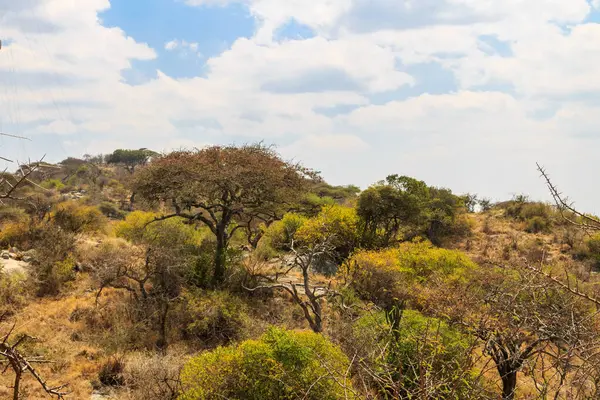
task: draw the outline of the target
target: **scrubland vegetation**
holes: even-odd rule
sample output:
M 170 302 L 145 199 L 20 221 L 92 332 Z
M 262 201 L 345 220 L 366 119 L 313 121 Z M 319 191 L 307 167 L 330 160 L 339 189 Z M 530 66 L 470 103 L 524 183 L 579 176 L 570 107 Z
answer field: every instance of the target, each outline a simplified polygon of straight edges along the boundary
M 0 360 L 5 371 L 0 377 L 0 397 L 18 399 L 167 399 L 595 399 L 600 397 L 599 320 L 600 223 L 592 216 L 577 213 L 557 197 L 557 206 L 533 201 L 523 195 L 499 203 L 431 186 L 415 178 L 393 174 L 363 191 L 353 186 L 331 187 L 315 170 L 283 160 L 273 149 L 259 145 L 217 147 L 160 155 L 146 149 L 116 151 L 112 154 L 67 159 L 56 165 L 40 163 L 0 177 L 0 266 Z

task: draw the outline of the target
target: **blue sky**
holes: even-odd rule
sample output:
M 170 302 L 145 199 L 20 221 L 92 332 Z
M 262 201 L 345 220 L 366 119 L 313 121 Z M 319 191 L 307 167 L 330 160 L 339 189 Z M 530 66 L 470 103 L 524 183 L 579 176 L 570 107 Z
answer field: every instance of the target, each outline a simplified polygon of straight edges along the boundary
M 111 0 L 111 8 L 99 15 L 104 26 L 117 27 L 137 41 L 146 43 L 157 51 L 159 57 L 154 60 L 135 63 L 134 68 L 124 71 L 123 75 L 137 83 L 149 80 L 155 77 L 158 68 L 176 79 L 202 75 L 205 61 L 209 58 L 215 56 L 229 48 L 235 40 L 241 37 L 251 37 L 256 27 L 256 21 L 250 14 L 248 9 L 238 4 L 233 4 L 222 7 L 191 7 L 183 3 L 170 0 Z M 166 42 L 175 39 L 198 44 L 200 54 L 196 57 L 182 57 L 180 53 L 169 51 L 164 48 Z
M 27 136 L 31 141 L 0 140 L 0 151 L 17 160 L 45 156 L 51 161 L 90 153 L 109 152 L 118 147 L 148 147 L 161 151 L 226 143 L 261 141 L 276 144 L 283 155 L 319 170 L 330 183 L 368 185 L 394 173 L 410 175 L 459 192 L 476 192 L 500 201 L 522 191 L 540 199 L 549 199 L 535 169 L 536 160 L 549 168 L 563 188 L 586 209 L 599 211 L 600 192 L 578 176 L 596 167 L 600 120 L 600 11 L 600 0 L 528 0 L 476 2 L 469 0 L 197 0 L 28 0 L 19 2 L 0 0 L 0 37 L 5 45 L 0 54 L 0 130 Z

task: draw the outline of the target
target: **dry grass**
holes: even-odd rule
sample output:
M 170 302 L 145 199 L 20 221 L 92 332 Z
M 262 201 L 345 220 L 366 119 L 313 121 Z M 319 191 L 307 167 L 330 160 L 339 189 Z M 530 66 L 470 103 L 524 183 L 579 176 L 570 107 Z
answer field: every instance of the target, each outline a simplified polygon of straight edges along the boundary
M 73 333 L 77 332 L 81 327 L 79 322 L 72 322 L 68 319 L 75 308 L 85 305 L 93 306 L 95 294 L 86 290 L 90 285 L 89 279 L 83 277 L 77 282 L 73 293 L 57 299 L 42 299 L 31 303 L 14 316 L 12 320 L 17 323 L 14 333 L 15 337 L 22 333 L 33 336 L 39 340 L 23 347 L 24 353 L 42 355 L 54 363 L 37 367 L 41 375 L 51 384 L 58 384 L 69 383 L 69 389 L 72 393 L 66 398 L 73 399 L 89 399 L 92 392 L 91 380 L 95 379 L 100 365 L 98 360 L 103 357 L 101 350 L 86 343 L 71 340 Z M 49 399 L 48 395 L 44 393 L 32 377 L 26 375 L 22 383 L 22 392 L 25 399 Z M 9 398 L 12 392 L 11 388 L 13 376 L 9 371 L 0 376 L 0 398 Z M 6 323 L 0 328 L 0 332 L 6 332 L 9 327 Z

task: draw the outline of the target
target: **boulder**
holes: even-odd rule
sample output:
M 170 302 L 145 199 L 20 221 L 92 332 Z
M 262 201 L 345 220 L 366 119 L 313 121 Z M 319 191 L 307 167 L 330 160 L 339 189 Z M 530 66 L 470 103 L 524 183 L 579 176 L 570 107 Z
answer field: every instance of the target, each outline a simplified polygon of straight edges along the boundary
M 10 259 L 10 254 L 9 252 L 5 250 L 0 253 L 0 257 L 3 259 L 7 260 Z

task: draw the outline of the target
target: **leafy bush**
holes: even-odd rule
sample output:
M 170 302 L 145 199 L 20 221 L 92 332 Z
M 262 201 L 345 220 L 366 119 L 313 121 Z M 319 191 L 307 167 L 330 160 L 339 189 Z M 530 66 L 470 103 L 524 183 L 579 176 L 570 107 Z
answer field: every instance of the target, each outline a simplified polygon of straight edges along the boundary
M 0 245 L 4 247 L 12 246 L 16 246 L 22 249 L 31 247 L 31 226 L 28 220 L 23 221 L 13 221 L 2 224 L 0 228 Z
M 75 263 L 74 253 L 75 249 L 75 239 L 74 234 L 58 228 L 52 224 L 45 224 L 36 231 L 35 247 L 37 251 L 36 261 L 33 265 L 32 276 L 38 287 L 38 296 L 57 295 L 65 283 L 74 279 L 75 275 L 74 269 Z
M 268 332 L 259 339 L 246 341 L 237 346 L 221 347 L 193 358 L 184 367 L 181 377 L 184 390 L 181 400 L 194 400 L 224 398 L 253 400 L 272 399 L 309 399 L 330 400 L 344 398 L 345 388 L 351 387 L 346 375 L 349 363 L 342 351 L 321 335 L 310 332 L 294 332 L 272 327 Z M 352 392 L 347 390 L 348 398 L 353 398 Z
M 107 217 L 117 219 L 124 219 L 126 215 L 124 211 L 120 210 L 115 204 L 111 202 L 106 201 L 101 203 L 98 207 L 102 214 L 106 216 Z
M 291 242 L 297 231 L 305 224 L 308 219 L 301 215 L 294 213 L 287 213 L 281 220 L 273 223 L 267 228 L 259 245 L 262 247 L 269 247 L 275 251 L 288 250 Z
M 247 308 L 244 302 L 227 292 L 221 291 L 216 291 L 212 292 L 206 292 L 186 293 L 184 300 L 185 317 L 186 323 L 185 332 L 186 336 L 200 340 L 207 345 L 228 344 L 229 342 L 236 341 L 243 338 L 246 328 L 250 323 L 250 319 L 247 314 Z
M 530 233 L 537 233 L 548 232 L 550 228 L 550 224 L 549 220 L 544 218 L 540 216 L 535 216 L 527 220 L 527 225 L 525 230 Z
M 546 204 L 538 202 L 528 203 L 523 205 L 520 211 L 519 219 L 527 220 L 531 219 L 535 217 L 540 217 L 547 220 L 552 216 L 552 210 L 550 206 Z
M 51 179 L 44 181 L 39 185 L 47 189 L 55 189 L 59 191 L 65 188 L 65 185 L 61 180 L 57 179 Z
M 2 260 L 0 260 L 0 315 L 6 314 L 8 315 L 12 314 L 25 304 L 26 300 L 26 278 L 24 275 L 15 273 L 7 274 L 2 271 Z
M 91 206 L 86 206 L 74 201 L 69 201 L 58 204 L 54 208 L 51 217 L 56 225 L 65 230 L 76 233 L 101 231 L 105 227 L 107 222 L 105 217 L 98 208 Z
M 295 237 L 298 241 L 306 243 L 318 243 L 331 236 L 333 241 L 332 243 L 343 256 L 347 256 L 353 249 L 358 239 L 358 229 L 359 219 L 355 209 L 338 205 L 325 206 L 317 216 L 306 221 L 298 230 Z
M 430 286 L 463 280 L 471 270 L 477 267 L 463 252 L 437 248 L 426 241 L 414 241 L 410 243 L 403 243 L 399 247 L 378 251 L 360 251 L 353 255 L 345 264 L 346 279 L 350 279 L 354 288 L 364 298 L 374 302 L 383 307 L 392 307 L 402 300 L 409 298 L 415 300 L 420 296 L 423 286 Z
M 520 221 L 525 221 L 526 223 L 525 230 L 530 233 L 534 233 L 549 232 L 552 225 L 552 221 L 554 213 L 552 207 L 547 204 L 539 202 L 528 202 L 527 198 L 523 196 L 517 196 L 515 200 L 513 200 L 506 205 L 505 215 Z
M 477 383 L 473 379 L 473 369 L 469 350 L 473 341 L 441 320 L 426 317 L 416 311 L 404 310 L 398 330 L 394 332 L 387 320 L 384 312 L 364 315 L 354 323 L 352 335 L 354 339 L 355 351 L 359 351 L 371 373 L 367 379 L 371 386 L 382 395 L 392 398 L 417 398 L 421 396 L 422 382 L 427 380 L 427 397 L 439 399 L 451 398 L 476 399 L 478 391 L 474 390 Z
M 176 218 L 168 219 L 163 221 L 153 222 L 157 215 L 150 212 L 136 211 L 128 214 L 124 221 L 118 222 L 114 229 L 115 235 L 137 244 L 150 244 L 168 247 L 172 245 L 200 245 L 206 236 L 206 229 L 197 229 L 192 225 L 184 224 L 185 220 L 181 218 Z

